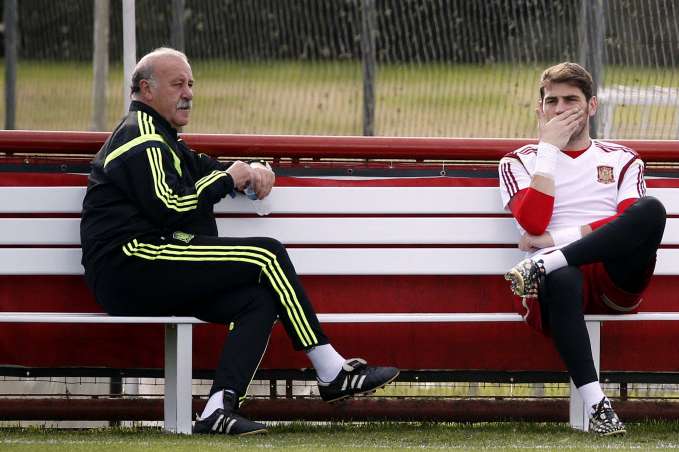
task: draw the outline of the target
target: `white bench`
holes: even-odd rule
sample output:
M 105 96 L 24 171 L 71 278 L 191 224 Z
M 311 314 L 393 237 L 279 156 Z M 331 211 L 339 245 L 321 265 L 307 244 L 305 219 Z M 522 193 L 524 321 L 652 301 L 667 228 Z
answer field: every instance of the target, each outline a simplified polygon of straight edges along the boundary
M 217 214 L 236 214 L 240 216 L 217 219 L 220 230 L 233 236 L 271 236 L 288 245 L 307 244 L 315 247 L 289 249 L 290 255 L 300 275 L 501 275 L 524 256 L 522 252 L 506 245 L 518 242 L 518 233 L 511 219 L 502 211 L 497 188 L 491 187 L 278 187 L 270 194 L 274 217 L 241 216 L 254 211 L 252 205 L 243 197 L 225 200 L 216 206 Z M 0 275 L 81 275 L 79 240 L 79 219 L 72 216 L 80 212 L 85 189 L 81 187 L 0 187 Z M 168 432 L 191 433 L 192 324 L 202 323 L 194 318 L 172 317 L 111 317 L 102 314 L 80 313 L 32 313 L 0 312 L 0 322 L 61 323 L 165 323 L 165 428 Z M 353 313 L 319 314 L 320 321 L 328 323 L 395 322 L 521 322 L 520 315 L 508 313 Z M 679 320 L 679 313 L 643 313 L 623 316 L 588 316 L 587 321 L 597 370 L 599 366 L 600 328 L 603 321 Z M 679 275 L 679 249 L 660 249 L 656 274 Z M 576 391 L 571 390 L 570 424 L 577 429 L 587 429 L 586 410 Z M 661 199 L 671 214 L 679 213 L 679 189 L 650 189 L 648 193 Z M 663 244 L 679 245 L 678 219 L 669 218 Z M 40 218 L 21 216 L 35 213 L 46 214 Z M 457 247 L 435 247 L 452 244 Z

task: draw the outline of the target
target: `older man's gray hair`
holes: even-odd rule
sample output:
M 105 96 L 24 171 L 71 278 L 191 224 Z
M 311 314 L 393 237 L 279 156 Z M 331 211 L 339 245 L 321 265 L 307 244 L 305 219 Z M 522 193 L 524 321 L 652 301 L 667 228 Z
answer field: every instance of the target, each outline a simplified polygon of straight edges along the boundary
M 162 47 L 154 50 L 142 57 L 136 65 L 133 72 L 131 82 L 131 94 L 134 98 L 141 88 L 140 84 L 142 80 L 146 80 L 153 86 L 155 86 L 155 81 L 153 78 L 154 64 L 158 59 L 169 56 L 173 56 L 181 58 L 188 64 L 189 62 L 187 57 L 183 52 L 167 47 Z

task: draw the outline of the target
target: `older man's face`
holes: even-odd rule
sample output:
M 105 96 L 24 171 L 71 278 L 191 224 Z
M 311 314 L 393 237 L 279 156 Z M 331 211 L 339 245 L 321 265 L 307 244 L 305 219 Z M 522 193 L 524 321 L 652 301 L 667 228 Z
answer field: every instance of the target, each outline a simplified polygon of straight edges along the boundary
M 188 124 L 193 95 L 192 91 L 193 81 L 192 71 L 190 65 L 180 57 L 169 55 L 158 59 L 153 66 L 153 81 L 149 87 L 149 91 L 144 100 L 170 123 L 173 127 L 178 128 Z

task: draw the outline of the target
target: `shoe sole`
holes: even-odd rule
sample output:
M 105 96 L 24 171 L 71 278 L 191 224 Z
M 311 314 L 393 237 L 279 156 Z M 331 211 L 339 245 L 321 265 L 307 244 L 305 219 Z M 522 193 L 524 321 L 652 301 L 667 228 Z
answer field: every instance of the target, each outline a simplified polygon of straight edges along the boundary
M 255 430 L 238 434 L 225 434 L 224 432 L 212 431 L 200 431 L 192 430 L 192 434 L 197 435 L 211 435 L 215 436 L 219 435 L 234 436 L 238 437 L 259 434 L 264 434 L 268 433 L 268 430 L 264 428 L 264 429 Z
M 231 436 L 235 436 L 239 437 L 253 435 L 260 434 L 264 434 L 268 433 L 268 430 L 266 429 L 258 429 L 260 430 L 255 430 L 248 432 L 240 433 L 242 434 L 233 435 Z
M 617 430 L 617 431 L 605 433 L 598 434 L 599 436 L 606 437 L 618 436 L 622 436 L 626 434 L 626 430 Z
M 323 400 L 327 403 L 333 403 L 350 398 L 355 396 L 371 394 L 384 387 L 392 382 L 397 378 L 400 373 L 400 369 L 392 378 L 378 386 L 364 391 L 346 395 L 334 399 L 328 400 Z

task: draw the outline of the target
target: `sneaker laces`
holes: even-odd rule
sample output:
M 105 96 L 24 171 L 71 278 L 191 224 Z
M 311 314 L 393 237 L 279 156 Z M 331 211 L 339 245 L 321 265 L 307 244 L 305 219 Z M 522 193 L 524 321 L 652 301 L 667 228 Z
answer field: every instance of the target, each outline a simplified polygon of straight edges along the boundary
M 593 406 L 594 411 L 593 414 L 594 417 L 597 417 L 602 420 L 612 417 L 616 416 L 614 411 L 613 411 L 611 403 L 608 399 L 605 398 Z

